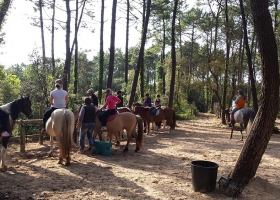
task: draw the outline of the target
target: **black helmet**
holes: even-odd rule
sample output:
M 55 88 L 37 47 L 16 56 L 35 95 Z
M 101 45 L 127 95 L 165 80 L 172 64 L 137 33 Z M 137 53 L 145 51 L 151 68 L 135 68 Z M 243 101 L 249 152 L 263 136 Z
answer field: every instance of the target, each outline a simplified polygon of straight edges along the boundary
M 243 94 L 244 94 L 243 90 L 241 88 L 240 90 L 239 88 L 238 93 Z

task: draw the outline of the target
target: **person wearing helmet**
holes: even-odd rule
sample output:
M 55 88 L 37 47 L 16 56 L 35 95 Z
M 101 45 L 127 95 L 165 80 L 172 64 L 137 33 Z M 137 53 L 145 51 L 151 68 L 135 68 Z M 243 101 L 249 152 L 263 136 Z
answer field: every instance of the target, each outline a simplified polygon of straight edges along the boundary
M 54 110 L 62 108 L 66 108 L 66 106 L 68 102 L 68 92 L 62 89 L 63 83 L 64 82 L 60 79 L 57 79 L 55 82 L 55 87 L 57 88 L 50 92 L 50 97 L 49 99 L 51 106 L 44 114 L 43 119 L 43 126 L 41 132 L 42 133 L 44 133 L 46 131 L 46 127 L 45 126 L 47 121 L 51 115 Z
M 119 103 L 115 105 L 118 107 L 123 107 L 123 102 L 122 91 L 119 90 L 117 93 L 117 97 L 122 101 Z
M 106 100 L 105 104 L 100 108 L 102 109 L 106 109 L 104 108 L 108 109 L 100 115 L 99 114 L 99 119 L 102 124 L 102 127 L 99 129 L 102 131 L 106 131 L 107 129 L 106 125 L 108 117 L 116 113 L 116 104 L 118 104 L 122 101 L 119 98 L 111 94 L 111 90 L 112 89 L 108 88 L 106 90 Z
M 238 92 L 238 96 L 236 100 L 235 101 L 235 106 L 231 113 L 230 118 L 230 122 L 232 122 L 233 124 L 234 120 L 234 113 L 238 110 L 244 108 L 246 103 L 246 96 L 244 94 L 243 90 L 239 89 Z
M 89 89 L 87 92 L 88 96 L 89 95 L 92 102 L 90 102 L 94 105 L 92 106 L 98 107 L 98 99 L 96 95 L 94 94 L 94 90 L 93 89 Z

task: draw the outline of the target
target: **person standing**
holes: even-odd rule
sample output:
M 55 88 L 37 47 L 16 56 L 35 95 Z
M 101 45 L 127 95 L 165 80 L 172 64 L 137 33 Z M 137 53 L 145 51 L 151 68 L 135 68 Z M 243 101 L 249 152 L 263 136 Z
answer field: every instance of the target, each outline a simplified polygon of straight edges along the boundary
M 122 101 L 120 103 L 116 104 L 116 107 L 123 107 L 123 102 L 122 91 L 119 90 L 117 93 L 117 97 Z
M 90 102 L 94 105 L 92 106 L 98 107 L 98 99 L 96 95 L 94 94 L 94 90 L 93 89 L 89 89 L 87 92 L 88 96 L 89 95 L 92 102 Z
M 116 113 L 116 104 L 118 104 L 122 101 L 119 98 L 111 94 L 111 90 L 112 89 L 108 88 L 106 90 L 106 101 L 104 105 L 103 105 L 101 109 L 106 109 L 104 108 L 108 109 L 100 115 L 99 114 L 99 119 L 102 124 L 102 127 L 99 129 L 102 131 L 106 131 L 107 129 L 106 125 L 108 117 Z
M 244 108 L 246 103 L 246 96 L 244 94 L 243 90 L 239 89 L 238 92 L 238 96 L 234 103 L 235 103 L 235 106 L 231 113 L 230 118 L 230 122 L 233 123 L 234 121 L 234 113 L 238 110 Z
M 47 121 L 51 115 L 54 110 L 62 108 L 66 108 L 66 106 L 68 103 L 68 92 L 62 89 L 63 83 L 64 82 L 60 79 L 58 79 L 55 81 L 55 85 L 56 89 L 52 91 L 51 91 L 49 100 L 51 105 L 51 107 L 44 113 L 43 120 L 43 126 L 41 132 L 42 133 L 44 133 L 46 131 L 46 127 L 45 126 Z
M 151 98 L 149 97 L 149 93 L 146 93 L 145 97 L 146 95 L 146 97 L 144 101 L 143 106 L 147 106 L 151 107 Z
M 94 140 L 92 135 L 94 128 L 95 122 L 95 118 L 96 108 L 92 105 L 91 104 L 91 99 L 89 98 L 85 98 L 84 103 L 85 104 L 81 107 L 78 119 L 78 127 L 80 127 L 80 134 L 79 138 L 80 148 L 79 153 L 84 153 L 85 144 L 84 139 L 85 141 L 85 136 L 86 134 L 90 145 L 89 149 L 91 152 L 91 154 L 94 150 Z

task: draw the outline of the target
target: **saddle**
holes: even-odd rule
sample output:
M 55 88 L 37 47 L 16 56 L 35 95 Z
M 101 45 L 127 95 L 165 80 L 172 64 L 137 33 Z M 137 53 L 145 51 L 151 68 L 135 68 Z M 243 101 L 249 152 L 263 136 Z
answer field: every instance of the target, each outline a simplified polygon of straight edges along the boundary
M 151 116 L 155 116 L 159 115 L 161 107 L 162 106 L 158 106 L 156 107 L 151 107 L 150 110 L 150 114 Z

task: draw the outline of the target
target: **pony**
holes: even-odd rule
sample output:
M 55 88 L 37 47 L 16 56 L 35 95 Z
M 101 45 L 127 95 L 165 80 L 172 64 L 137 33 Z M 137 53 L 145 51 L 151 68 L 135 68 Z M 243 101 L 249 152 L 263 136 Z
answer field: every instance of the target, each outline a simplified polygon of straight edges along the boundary
M 50 136 L 50 151 L 49 156 L 53 156 L 53 145 L 54 141 L 53 136 L 54 138 L 55 136 L 59 146 L 59 152 L 60 152 L 58 164 L 62 164 L 65 159 L 65 166 L 69 166 L 70 164 L 70 153 L 72 145 L 72 137 L 74 130 L 75 123 L 74 116 L 73 112 L 65 108 L 62 109 L 58 109 L 54 110 L 50 118 L 47 120 L 46 125 L 46 131 Z
M 31 102 L 28 95 L 27 97 L 20 97 L 20 98 L 14 101 L 1 106 L 0 105 L 0 109 L 9 114 L 9 123 L 11 130 L 12 131 L 14 127 L 16 119 L 18 119 L 20 111 L 22 113 L 29 119 L 33 118 L 33 112 L 31 106 Z M 6 163 L 6 157 L 7 147 L 9 140 L 10 137 L 2 137 L 1 159 L 1 163 L 0 166 L 4 168 L 7 168 Z M 2 131 L 2 127 L 0 127 L 0 134 Z
M 106 125 L 107 129 L 108 132 L 110 136 L 110 141 L 112 138 L 112 133 L 120 133 L 123 129 L 125 129 L 127 134 L 127 143 L 123 151 L 126 152 L 128 151 L 128 146 L 130 142 L 132 135 L 135 137 L 136 143 L 136 148 L 134 152 L 138 152 L 141 148 L 143 145 L 144 136 L 143 135 L 143 122 L 140 116 L 134 114 L 129 112 L 126 112 L 122 113 L 116 113 L 115 115 L 109 116 L 109 118 Z M 95 138 L 96 134 L 101 134 L 101 133 L 100 129 L 102 125 L 98 117 L 98 115 L 103 111 L 99 110 L 98 110 L 96 114 L 95 126 L 94 131 L 94 136 Z M 118 136 L 120 134 L 116 134 L 117 140 L 118 141 L 120 140 Z M 137 127 L 137 131 L 136 133 L 136 129 Z
M 150 123 L 153 122 L 159 122 L 165 120 L 166 120 L 166 124 L 170 125 L 169 134 L 173 134 L 173 130 L 175 129 L 176 121 L 175 112 L 173 108 L 165 107 L 160 109 L 160 110 L 159 114 L 155 116 L 151 116 L 150 113 L 150 107 L 145 107 L 138 103 L 134 103 L 133 106 L 134 113 L 140 115 L 142 119 L 146 124 L 147 130 L 147 134 L 149 134 L 150 130 Z
M 132 110 L 130 108 L 126 107 L 117 107 L 117 112 L 119 113 L 128 112 L 132 113 Z M 123 139 L 124 137 L 124 131 L 121 131 L 121 135 Z M 117 144 L 119 144 L 118 141 Z
M 232 139 L 232 136 L 234 128 L 235 123 L 239 123 L 240 125 L 240 127 L 241 139 L 239 140 L 243 141 L 243 135 L 242 130 L 243 128 L 247 130 L 249 130 L 253 122 L 255 117 L 255 112 L 250 108 L 246 107 L 236 111 L 234 114 L 234 123 L 232 124 L 231 131 L 230 139 Z M 230 114 L 228 110 L 226 112 L 226 116 L 229 122 L 230 116 Z

